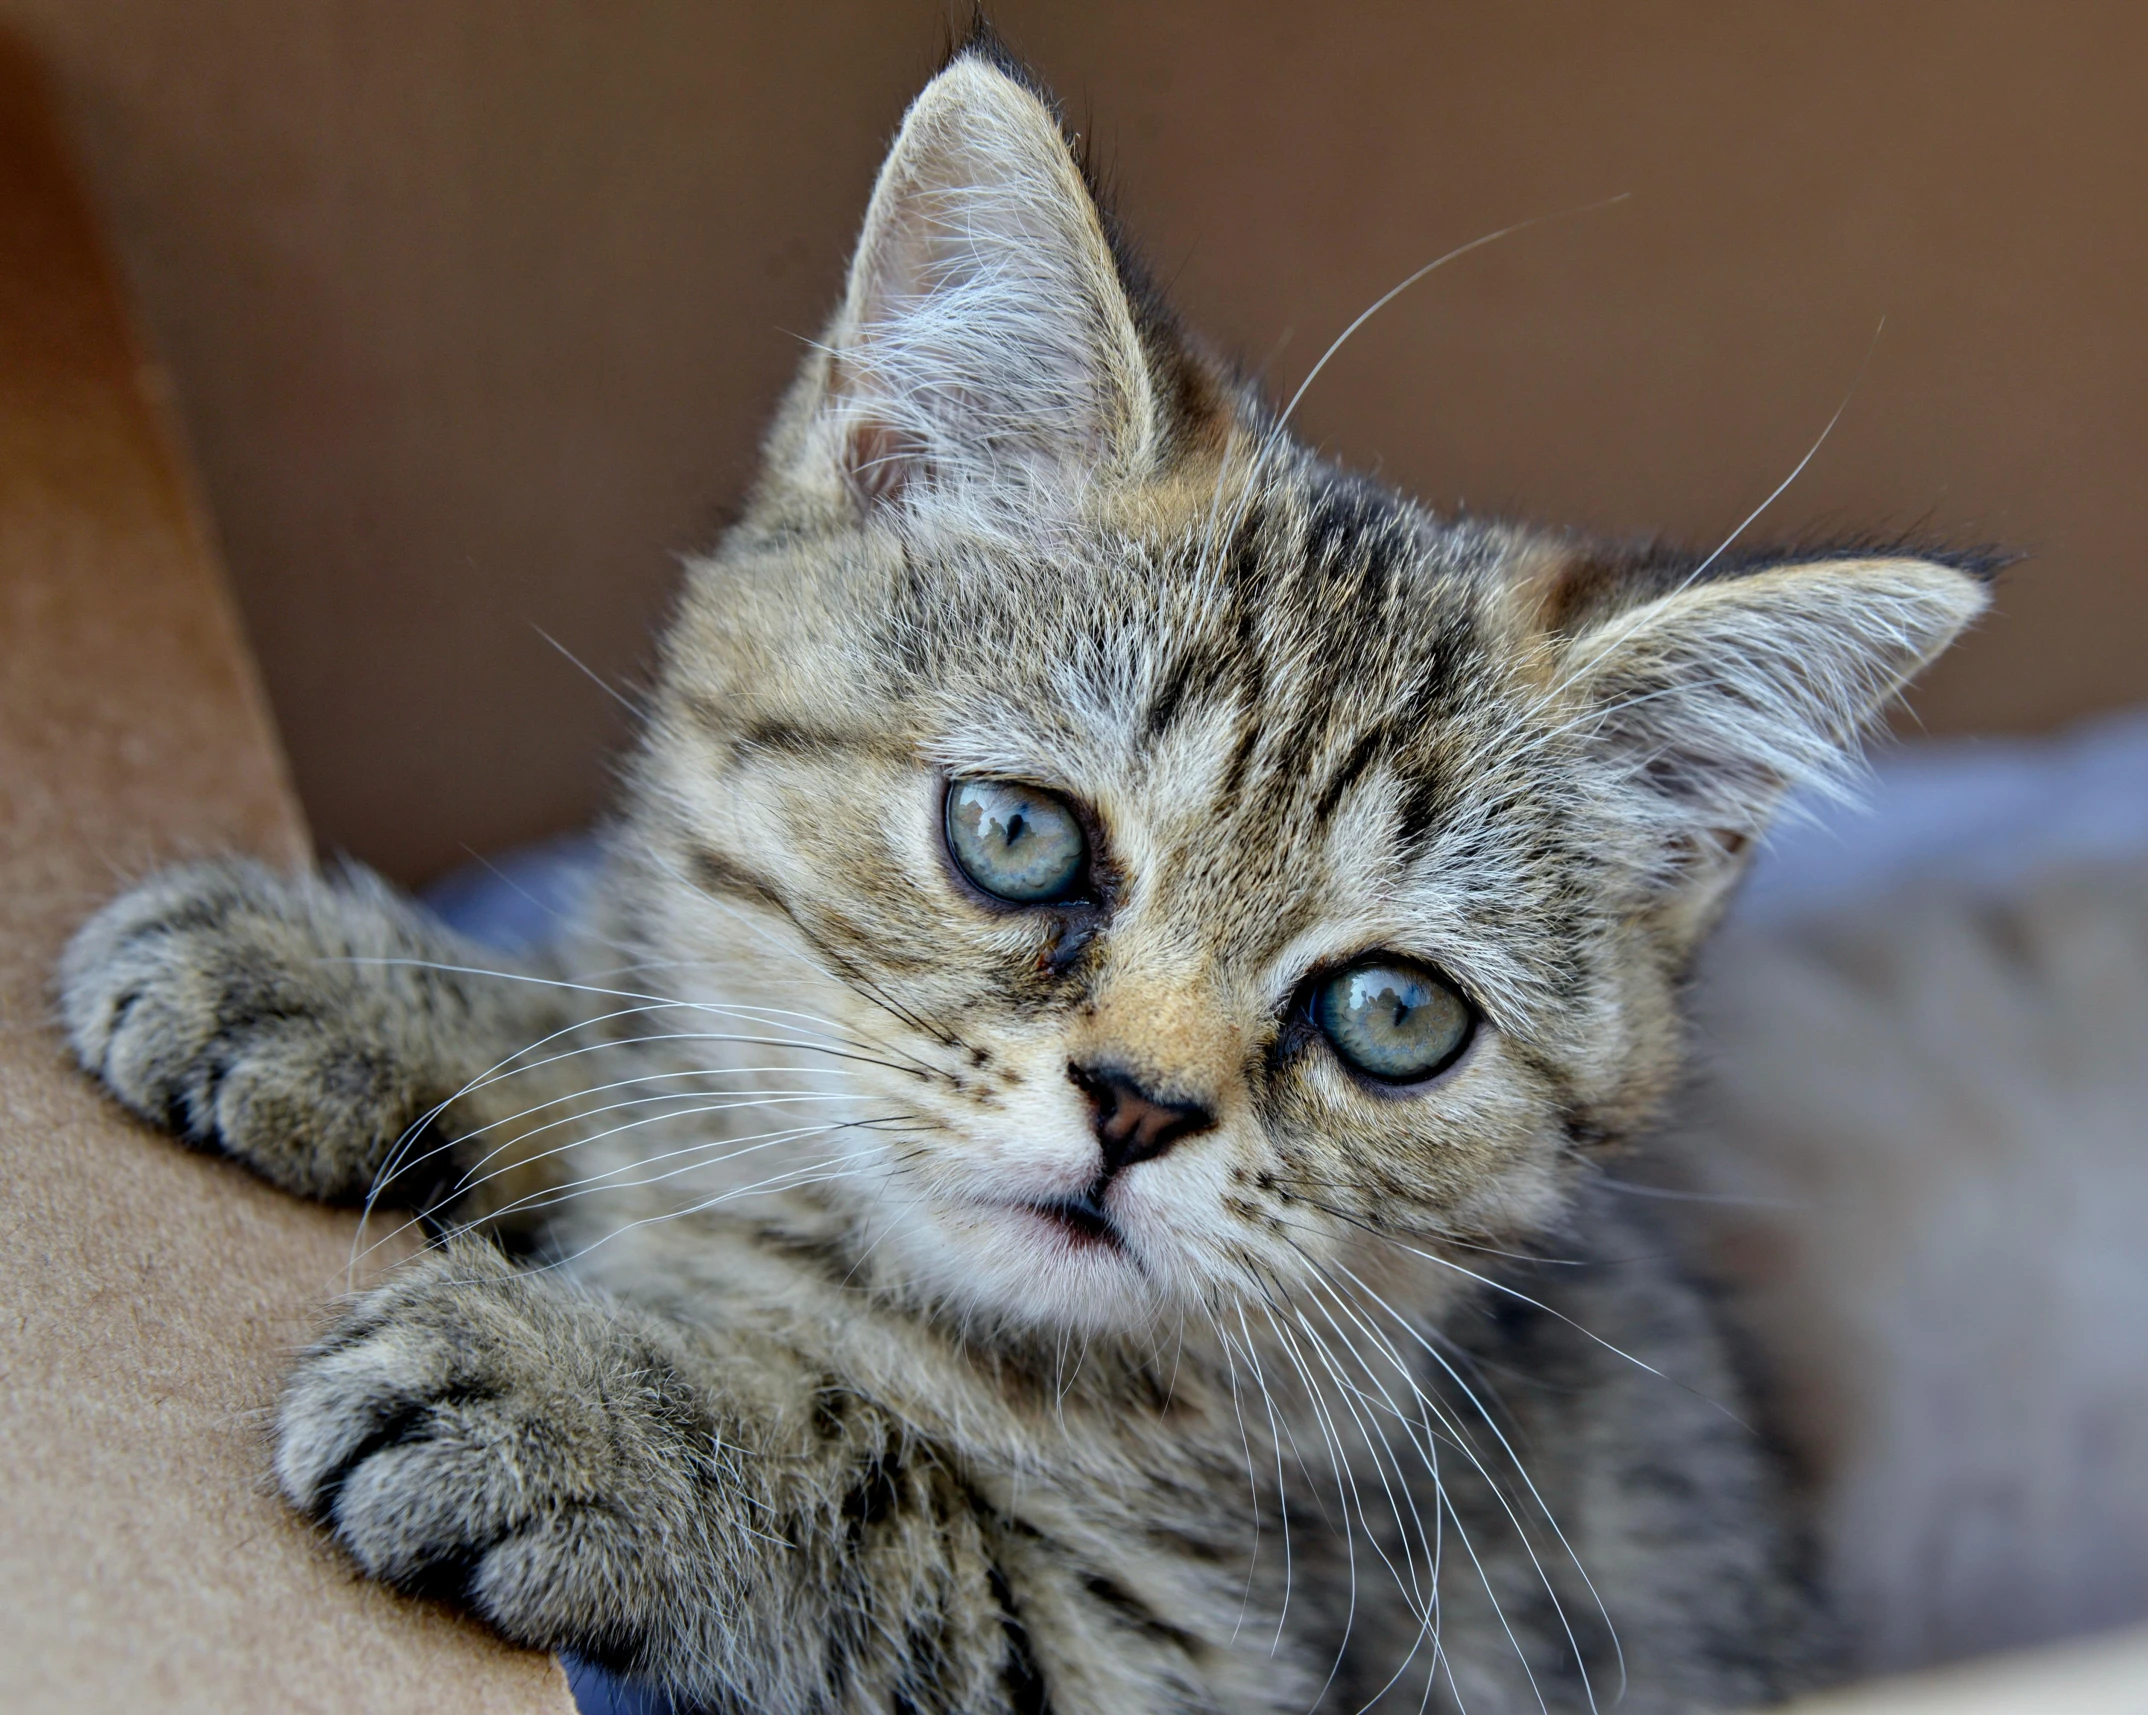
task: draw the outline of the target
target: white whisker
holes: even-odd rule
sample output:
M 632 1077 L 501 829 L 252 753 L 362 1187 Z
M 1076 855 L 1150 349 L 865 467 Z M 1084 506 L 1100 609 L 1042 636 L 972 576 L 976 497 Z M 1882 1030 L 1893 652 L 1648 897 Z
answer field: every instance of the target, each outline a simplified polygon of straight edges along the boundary
M 1611 1640 L 1619 1679 L 1619 1699 L 1625 1694 L 1626 1666 L 1622 1645 L 1608 1609 L 1589 1574 L 1520 1457 L 1497 1422 L 1447 1358 L 1434 1347 L 1407 1318 L 1344 1263 L 1335 1264 L 1339 1270 L 1438 1364 L 1491 1432 L 1589 1594 Z M 1595 1697 L 1581 1648 L 1550 1579 L 1510 1502 L 1492 1485 L 1549 1597 L 1576 1661 L 1592 1711 L 1595 1707 Z M 1483 1472 L 1483 1467 L 1465 1445 L 1462 1452 Z
M 707 1102 L 704 1092 L 676 1092 L 612 1103 L 550 1123 L 539 1131 L 571 1124 L 603 1114 L 621 1112 L 654 1104 L 699 1101 L 700 1105 L 668 1108 L 665 1112 L 647 1114 L 526 1156 L 517 1156 L 507 1165 L 473 1179 L 466 1175 L 455 1186 L 456 1192 L 468 1192 L 539 1162 L 587 1148 L 626 1131 L 712 1114 L 730 1113 L 815 1100 L 848 1103 L 858 1100 L 854 1093 L 781 1093 Z M 715 1147 L 731 1139 L 714 1139 L 690 1147 Z M 636 1158 L 636 1162 L 665 1159 L 673 1152 Z M 538 1134 L 532 1131 L 516 1139 L 518 1143 Z M 496 1218 L 498 1212 L 489 1212 L 485 1218 Z
M 1236 1308 L 1248 1364 L 1260 1389 L 1269 1423 L 1271 1443 L 1275 1450 L 1278 1491 L 1279 1523 L 1283 1539 L 1285 1577 L 1276 1633 L 1271 1645 L 1271 1655 L 1279 1650 L 1287 1621 L 1293 1581 L 1293 1559 L 1283 1455 L 1283 1432 L 1265 1376 L 1259 1363 L 1242 1304 Z M 1296 1447 L 1294 1433 L 1291 1439 L 1294 1454 Z
M 1696 582 L 1799 477 L 1822 448 L 1847 410 L 1859 386 L 1883 331 L 1885 318 L 1881 317 L 1848 390 L 1817 438 L 1789 474 L 1678 586 L 1681 591 Z
M 793 1169 L 748 1186 L 731 1189 L 703 1201 L 625 1223 L 571 1254 L 544 1264 L 530 1266 L 533 1273 L 569 1267 L 626 1233 L 671 1220 L 687 1218 L 746 1196 L 765 1194 L 770 1190 L 792 1190 L 807 1185 L 831 1183 L 858 1176 L 859 1168 L 841 1166 L 848 1157 L 832 1157 L 825 1161 Z M 823 1170 L 839 1166 L 840 1170 L 832 1173 Z
M 1355 1625 L 1359 1592 L 1356 1559 L 1356 1534 L 1351 1523 L 1352 1502 L 1357 1499 L 1354 1480 L 1348 1476 L 1347 1452 L 1328 1412 L 1324 1397 L 1287 1332 L 1276 1320 L 1272 1309 L 1263 1305 L 1263 1315 L 1306 1389 L 1307 1397 L 1328 1452 L 1335 1481 L 1343 1529 L 1348 1577 L 1348 1600 L 1342 1633 L 1326 1680 L 1315 1698 L 1316 1705 L 1339 1673 Z

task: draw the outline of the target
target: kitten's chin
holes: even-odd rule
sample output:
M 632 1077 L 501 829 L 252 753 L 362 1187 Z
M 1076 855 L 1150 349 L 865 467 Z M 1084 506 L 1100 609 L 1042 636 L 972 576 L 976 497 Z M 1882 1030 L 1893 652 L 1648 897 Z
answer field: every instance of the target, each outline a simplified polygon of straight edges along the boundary
M 952 1207 L 915 1205 L 893 1216 L 872 1243 L 884 1254 L 886 1275 L 943 1303 L 964 1320 L 997 1322 L 1027 1330 L 1062 1330 L 1086 1334 L 1141 1331 L 1153 1326 L 1166 1307 L 1155 1273 L 1110 1214 L 1080 1199 L 1056 1203 L 966 1203 Z

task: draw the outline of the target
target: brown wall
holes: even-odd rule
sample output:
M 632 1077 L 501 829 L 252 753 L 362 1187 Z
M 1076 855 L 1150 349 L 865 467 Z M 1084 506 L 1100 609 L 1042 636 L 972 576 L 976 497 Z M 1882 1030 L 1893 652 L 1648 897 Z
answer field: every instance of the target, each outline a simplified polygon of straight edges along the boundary
M 2035 727 L 2148 696 L 2132 476 L 2148 455 L 2147 11 L 2125 4 L 1671 0 L 1606 5 L 1003 0 L 995 14 L 1100 142 L 1130 221 L 1195 322 L 1290 386 L 1360 307 L 1425 259 L 1496 226 L 1624 191 L 1630 202 L 1521 233 L 1428 280 L 1356 336 L 1305 403 L 1306 428 L 1434 500 L 1712 541 L 1789 473 L 1861 373 L 1842 422 L 1766 528 L 1924 527 L 2030 549 L 1994 620 L 1917 699 L 1934 730 Z M 942 0 L 826 0 L 790 6 L 614 0 L 0 0 L 53 63 L 141 310 L 164 357 L 320 838 L 410 877 L 590 813 L 618 712 L 533 626 L 611 676 L 640 660 L 679 549 L 705 537 L 746 474 L 755 427 L 827 303 L 879 149 L 944 31 Z

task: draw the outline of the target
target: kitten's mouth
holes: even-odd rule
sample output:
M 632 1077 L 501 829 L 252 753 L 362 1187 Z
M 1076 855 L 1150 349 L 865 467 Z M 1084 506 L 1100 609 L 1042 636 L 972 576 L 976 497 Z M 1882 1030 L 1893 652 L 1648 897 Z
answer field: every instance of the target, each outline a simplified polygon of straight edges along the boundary
M 1057 1228 L 1076 1246 L 1098 1245 L 1115 1250 L 1123 1249 L 1123 1239 L 1114 1221 L 1093 1193 L 1084 1193 L 1074 1198 L 1024 1204 L 1024 1208 Z

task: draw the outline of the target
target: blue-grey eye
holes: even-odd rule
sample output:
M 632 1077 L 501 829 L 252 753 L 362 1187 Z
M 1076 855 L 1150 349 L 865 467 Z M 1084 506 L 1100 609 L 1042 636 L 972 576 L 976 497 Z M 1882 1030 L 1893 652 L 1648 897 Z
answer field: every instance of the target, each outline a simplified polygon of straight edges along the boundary
M 1376 960 L 1357 965 L 1323 981 L 1313 996 L 1313 1018 L 1339 1055 L 1349 1064 L 1374 1079 L 1401 1084 L 1426 1080 L 1453 1062 L 1470 1040 L 1475 1016 L 1465 999 L 1438 974 L 1414 964 Z
M 1012 903 L 1035 904 L 1064 900 L 1081 892 L 1088 873 L 1087 844 L 1079 821 L 1064 800 L 1042 789 L 1013 782 L 962 780 L 952 782 L 946 797 L 945 830 L 949 850 L 962 871 L 983 891 Z

